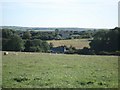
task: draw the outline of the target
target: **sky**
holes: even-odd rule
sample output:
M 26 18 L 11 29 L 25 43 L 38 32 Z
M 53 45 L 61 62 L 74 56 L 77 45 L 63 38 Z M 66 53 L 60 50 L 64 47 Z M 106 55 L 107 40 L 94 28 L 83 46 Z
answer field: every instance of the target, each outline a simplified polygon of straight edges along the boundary
M 0 18 L 0 24 L 3 26 L 14 26 L 33 27 L 70 27 L 89 28 L 113 28 L 117 26 L 118 26 L 118 1 L 120 0 L 4 0 L 0 1 L 0 13 L 1 11 Z

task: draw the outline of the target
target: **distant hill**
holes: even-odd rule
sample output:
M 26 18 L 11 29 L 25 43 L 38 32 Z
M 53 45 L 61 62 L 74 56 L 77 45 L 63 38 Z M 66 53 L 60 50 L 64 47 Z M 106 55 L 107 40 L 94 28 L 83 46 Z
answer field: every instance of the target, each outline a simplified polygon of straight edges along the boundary
M 4 28 L 10 29 L 24 31 L 28 30 L 33 31 L 54 31 L 56 29 L 60 30 L 64 30 L 67 31 L 65 30 L 70 31 L 80 31 L 93 30 L 97 30 L 99 29 L 91 28 L 66 28 L 62 27 L 64 28 L 61 28 L 57 27 L 59 28 L 55 27 L 50 27 L 52 28 L 46 27 L 27 27 L 13 26 L 0 26 L 0 28 L 6 29 Z

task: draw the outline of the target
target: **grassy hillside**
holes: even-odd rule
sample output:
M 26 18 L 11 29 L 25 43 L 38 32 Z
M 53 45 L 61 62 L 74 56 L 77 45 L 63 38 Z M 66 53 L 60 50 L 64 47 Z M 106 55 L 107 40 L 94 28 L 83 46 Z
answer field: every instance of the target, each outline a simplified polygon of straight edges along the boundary
M 88 39 L 72 39 L 70 40 L 50 40 L 46 42 L 51 43 L 53 43 L 54 47 L 61 46 L 61 45 L 65 45 L 69 47 L 71 44 L 74 48 L 75 46 L 78 50 L 79 48 L 82 49 L 84 47 L 89 47 L 90 40 L 89 42 Z
M 31 53 L 17 53 L 17 54 L 13 52 L 7 55 L 3 55 L 3 87 L 17 87 L 38 88 L 49 88 L 53 87 L 58 88 L 114 88 L 118 86 L 118 57 L 116 56 L 95 56 L 75 55 L 65 55 L 59 54 Z

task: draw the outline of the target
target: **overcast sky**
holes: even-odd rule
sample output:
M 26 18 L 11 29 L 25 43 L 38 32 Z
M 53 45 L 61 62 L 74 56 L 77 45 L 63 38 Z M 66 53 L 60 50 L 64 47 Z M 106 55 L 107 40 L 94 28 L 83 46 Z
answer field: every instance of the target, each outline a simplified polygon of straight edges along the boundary
M 41 27 L 71 27 L 90 28 L 113 28 L 117 26 L 118 26 L 118 1 L 120 0 L 2 0 L 0 3 L 1 4 L 0 11 L 1 12 L 0 17 L 1 23 L 2 25 L 13 26 L 18 26 Z

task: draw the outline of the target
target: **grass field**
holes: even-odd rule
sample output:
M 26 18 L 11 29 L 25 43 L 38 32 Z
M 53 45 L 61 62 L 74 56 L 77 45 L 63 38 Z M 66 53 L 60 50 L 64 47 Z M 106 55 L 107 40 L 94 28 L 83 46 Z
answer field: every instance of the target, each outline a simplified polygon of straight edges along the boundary
M 75 47 L 78 49 L 82 49 L 84 47 L 89 47 L 90 40 L 89 42 L 88 39 L 72 39 L 70 40 L 50 40 L 46 42 L 51 43 L 53 43 L 54 47 L 61 46 L 61 45 L 65 45 L 69 47 L 71 44 L 74 48 Z
M 0 89 L 2 85 L 2 52 L 0 50 Z
M 89 56 L 83 55 L 77 55 L 53 54 L 45 53 L 20 53 L 20 52 L 15 55 L 15 54 L 11 52 L 7 55 L 3 55 L 3 80 L 3 86 L 1 87 L 16 88 L 26 88 L 24 87 L 31 88 L 117 88 L 118 86 L 118 57 L 116 56 L 93 56 L 87 55 Z

